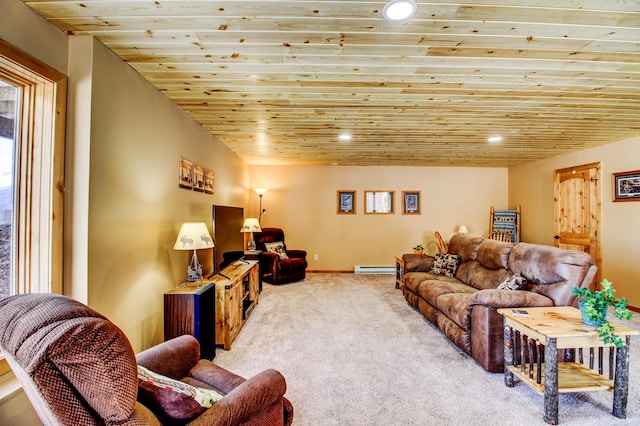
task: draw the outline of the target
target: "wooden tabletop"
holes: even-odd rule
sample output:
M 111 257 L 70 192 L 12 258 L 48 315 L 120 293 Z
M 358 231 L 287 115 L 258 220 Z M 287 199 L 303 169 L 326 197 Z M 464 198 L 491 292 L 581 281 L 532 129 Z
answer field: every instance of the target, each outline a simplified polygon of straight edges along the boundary
M 579 310 L 573 307 L 565 306 L 558 307 L 544 307 L 508 308 L 498 309 L 498 313 L 506 317 L 513 322 L 520 324 L 542 336 L 549 338 L 578 337 L 584 337 L 599 336 L 595 327 L 583 323 L 581 319 L 581 315 Z M 626 326 L 612 322 L 616 334 L 622 336 L 640 334 L 640 332 Z

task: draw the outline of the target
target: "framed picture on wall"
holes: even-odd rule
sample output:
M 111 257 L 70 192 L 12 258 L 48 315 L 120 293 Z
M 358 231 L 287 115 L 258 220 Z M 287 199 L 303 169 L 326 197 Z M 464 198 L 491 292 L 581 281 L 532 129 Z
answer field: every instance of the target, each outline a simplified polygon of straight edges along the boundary
M 356 214 L 356 190 L 337 190 L 337 214 Z
M 403 205 L 403 214 L 421 214 L 421 191 L 402 191 Z
M 640 170 L 634 170 L 636 171 L 631 171 L 615 173 L 612 174 L 613 190 L 614 197 L 613 202 L 622 201 L 640 201 Z
M 204 189 L 205 193 L 212 194 L 214 193 L 215 174 L 213 170 L 207 169 L 205 171 L 205 179 L 204 177 L 205 184 Z
M 367 190 L 365 193 L 365 214 L 394 214 L 394 191 L 378 190 Z
M 193 163 L 184 157 L 179 157 L 179 187 L 189 189 L 193 189 Z
M 199 165 L 194 165 L 193 184 L 193 190 L 200 192 L 204 192 L 205 188 L 205 171 L 204 167 Z

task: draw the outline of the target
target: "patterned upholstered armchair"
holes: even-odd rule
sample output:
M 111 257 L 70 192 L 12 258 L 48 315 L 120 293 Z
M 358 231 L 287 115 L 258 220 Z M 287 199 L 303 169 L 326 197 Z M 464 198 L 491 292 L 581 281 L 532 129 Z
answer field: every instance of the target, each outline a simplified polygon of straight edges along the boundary
M 200 360 L 199 342 L 189 334 L 164 342 L 135 356 L 127 338 L 118 327 L 90 308 L 66 296 L 47 294 L 25 294 L 0 300 L 0 347 L 44 425 L 158 425 L 172 422 L 162 410 L 160 402 L 139 391 L 137 364 L 169 378 L 195 387 L 212 389 L 224 397 L 209 408 L 201 408 L 192 419 L 192 412 L 179 424 L 198 425 L 279 425 L 292 423 L 293 409 L 285 396 L 286 382 L 280 373 L 272 369 L 266 370 L 247 380 L 219 367 L 209 360 Z M 184 399 L 177 399 L 165 388 L 158 387 L 158 394 L 180 411 L 186 405 Z
M 307 253 L 303 250 L 293 250 L 286 247 L 283 230 L 279 228 L 262 228 L 262 232 L 254 233 L 257 249 L 262 251 L 260 258 L 260 267 L 263 280 L 273 284 L 281 284 L 304 280 L 306 275 L 307 262 L 306 257 Z

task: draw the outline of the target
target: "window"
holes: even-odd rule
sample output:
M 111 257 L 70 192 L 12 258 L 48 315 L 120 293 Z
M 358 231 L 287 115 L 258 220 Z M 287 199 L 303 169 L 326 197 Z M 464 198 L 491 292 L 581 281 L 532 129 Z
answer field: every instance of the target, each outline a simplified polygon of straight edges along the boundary
M 0 298 L 6 297 L 14 293 L 15 288 L 13 274 L 15 268 L 12 253 L 13 242 L 12 231 L 14 227 L 14 202 L 13 198 L 15 177 L 13 172 L 15 155 L 15 143 L 16 113 L 18 94 L 18 88 L 0 79 Z
M 62 292 L 62 244 L 64 148 L 64 133 L 66 94 L 66 76 L 22 52 L 0 39 L 0 151 L 2 158 L 0 162 L 0 260 L 0 297 L 18 293 L 39 292 Z M 5 359 L 0 359 L 0 375 L 8 371 Z

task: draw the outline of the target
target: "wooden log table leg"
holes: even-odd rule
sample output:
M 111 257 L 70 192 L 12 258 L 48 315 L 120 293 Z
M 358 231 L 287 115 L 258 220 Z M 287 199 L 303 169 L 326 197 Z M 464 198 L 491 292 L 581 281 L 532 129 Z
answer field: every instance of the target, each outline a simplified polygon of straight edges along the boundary
M 544 385 L 544 421 L 549 424 L 556 425 L 558 424 L 558 363 L 557 342 L 556 338 L 547 338 L 545 345 L 545 362 Z
M 512 335 L 512 329 L 507 323 L 506 316 L 503 320 L 504 346 L 504 363 L 505 385 L 508 387 L 515 387 L 514 376 L 509 367 L 513 365 L 514 353 L 515 349 L 513 344 Z
M 623 419 L 626 419 L 626 411 L 628 395 L 629 365 L 629 352 L 630 336 L 626 336 L 625 346 L 616 349 L 616 364 L 614 385 L 613 408 L 612 414 L 616 417 Z

